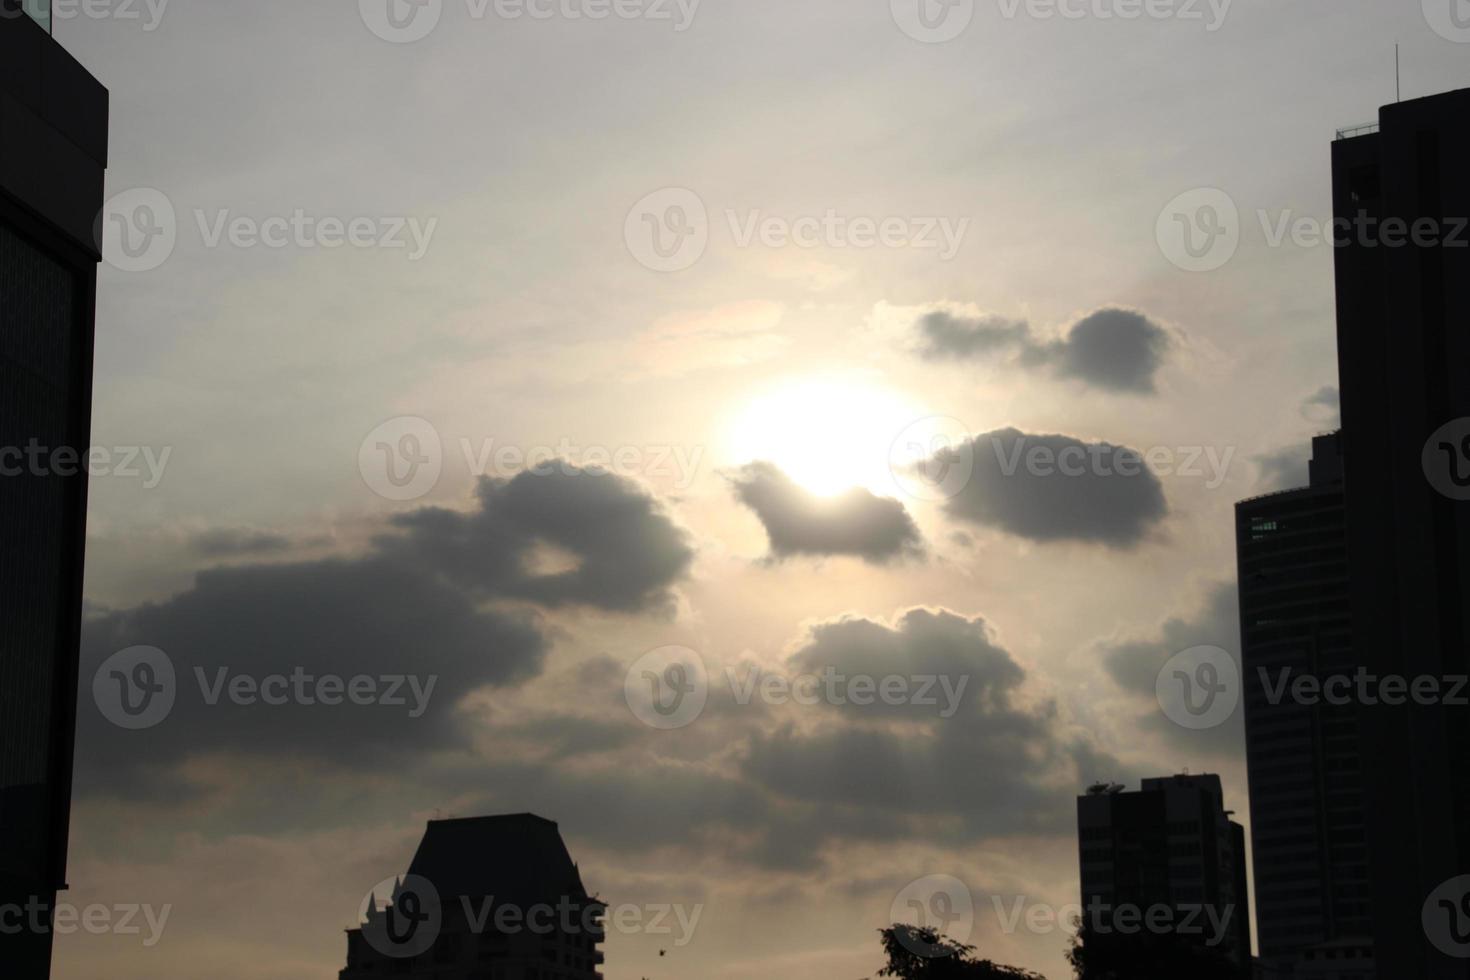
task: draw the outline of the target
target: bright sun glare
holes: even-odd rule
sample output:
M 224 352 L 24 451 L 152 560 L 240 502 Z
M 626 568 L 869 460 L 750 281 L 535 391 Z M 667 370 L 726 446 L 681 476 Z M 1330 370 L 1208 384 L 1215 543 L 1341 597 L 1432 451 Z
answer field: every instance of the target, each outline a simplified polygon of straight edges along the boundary
M 728 439 L 734 463 L 762 461 L 773 463 L 804 488 L 825 497 L 858 486 L 889 497 L 896 491 L 888 466 L 889 451 L 897 435 L 925 414 L 914 402 L 889 389 L 852 379 L 815 378 L 791 381 L 754 396 L 733 421 Z

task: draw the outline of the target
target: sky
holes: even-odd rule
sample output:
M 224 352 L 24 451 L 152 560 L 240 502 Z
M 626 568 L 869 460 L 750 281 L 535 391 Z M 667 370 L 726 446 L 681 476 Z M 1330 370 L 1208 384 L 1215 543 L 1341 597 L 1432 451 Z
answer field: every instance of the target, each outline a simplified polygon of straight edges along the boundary
M 880 966 L 876 930 L 937 889 L 971 907 L 950 929 L 992 958 L 1063 978 L 1067 935 L 1002 913 L 1077 902 L 1075 797 L 1094 781 L 1216 771 L 1239 820 L 1248 815 L 1239 711 L 1194 730 L 1156 689 L 1177 655 L 1236 648 L 1232 504 L 1306 480 L 1306 443 L 1337 424 L 1331 250 L 1309 233 L 1330 216 L 1329 142 L 1394 98 L 1393 43 L 1401 43 L 1405 98 L 1470 85 L 1466 42 L 1443 2 L 1014 0 L 651 0 L 270 2 L 99 0 L 57 5 L 55 36 L 112 91 L 106 261 L 100 270 L 87 592 L 68 902 L 152 910 L 161 928 L 60 936 L 58 977 L 278 980 L 335 977 L 368 889 L 405 869 L 428 818 L 530 811 L 558 821 L 589 888 L 643 924 L 608 930 L 607 978 L 868 976 Z M 108 678 L 168 668 L 171 696 L 147 717 L 120 714 Z M 832 675 L 907 683 L 894 703 L 797 684 Z M 325 704 L 298 691 L 371 677 L 360 703 Z M 693 701 L 656 699 L 649 682 L 687 684 Z M 306 684 L 269 705 L 272 677 Z

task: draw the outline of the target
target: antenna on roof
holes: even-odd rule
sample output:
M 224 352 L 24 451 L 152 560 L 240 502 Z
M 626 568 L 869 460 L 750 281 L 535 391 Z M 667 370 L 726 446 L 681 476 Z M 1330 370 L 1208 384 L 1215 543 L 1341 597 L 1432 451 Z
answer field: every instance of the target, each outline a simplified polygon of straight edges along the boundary
M 1395 48 L 1396 102 L 1401 102 L 1401 81 L 1400 58 L 1400 46 L 1396 41 Z

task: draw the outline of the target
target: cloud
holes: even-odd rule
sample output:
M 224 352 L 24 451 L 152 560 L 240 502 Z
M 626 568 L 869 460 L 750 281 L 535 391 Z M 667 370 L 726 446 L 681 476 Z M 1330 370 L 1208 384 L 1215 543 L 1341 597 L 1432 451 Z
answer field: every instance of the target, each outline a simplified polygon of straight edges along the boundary
M 773 558 L 781 559 L 796 556 L 854 556 L 876 565 L 922 552 L 921 533 L 900 501 L 876 496 L 864 488 L 854 488 L 832 498 L 819 497 L 796 484 L 774 464 L 759 462 L 745 466 L 730 477 L 738 500 L 753 511 L 766 529 Z
M 1172 744 L 1188 750 L 1235 758 L 1242 752 L 1244 733 L 1242 708 L 1219 727 L 1196 731 L 1182 728 L 1168 719 L 1158 705 L 1157 681 L 1159 672 L 1174 655 L 1198 646 L 1212 646 L 1224 649 L 1240 663 L 1239 601 L 1236 584 L 1232 581 L 1219 583 L 1211 588 L 1198 609 L 1187 616 L 1176 616 L 1163 621 L 1150 635 L 1107 643 L 1102 646 L 1102 662 L 1105 670 L 1116 684 L 1146 706 L 1141 727 L 1168 735 Z
M 1338 428 L 1341 423 L 1340 393 L 1337 387 L 1328 385 L 1322 387 L 1304 400 L 1300 408 L 1302 417 L 1311 422 L 1330 428 Z
M 274 756 L 351 768 L 392 766 L 418 754 L 470 745 L 460 709 L 467 696 L 481 689 L 519 685 L 541 672 L 549 644 L 533 612 L 486 607 L 487 600 L 523 599 L 547 608 L 576 603 L 615 612 L 662 611 L 671 600 L 670 588 L 693 558 L 682 531 L 634 484 L 606 474 L 556 466 L 543 475 L 522 474 L 511 480 L 483 480 L 472 512 L 424 509 L 397 519 L 364 555 L 317 560 L 214 568 L 198 573 L 191 588 L 165 601 L 119 611 L 94 610 L 83 625 L 83 699 L 78 756 L 82 790 L 144 796 L 183 791 L 173 768 L 191 756 L 219 753 Z M 112 653 L 136 646 L 158 647 L 171 660 L 176 678 L 176 706 L 159 725 L 141 732 L 111 728 L 91 695 L 92 678 Z M 319 703 L 316 677 L 376 678 L 376 703 Z M 528 558 L 543 539 L 577 557 L 577 568 L 545 575 L 528 568 Z M 256 682 L 283 676 L 290 687 L 261 691 L 253 704 L 240 704 L 229 687 L 241 675 Z M 596 736 L 584 731 L 567 735 L 569 746 Z
M 941 452 L 924 466 L 948 471 L 957 466 L 971 467 L 969 478 L 945 506 L 950 517 L 1040 542 L 1077 541 L 1098 543 L 1117 548 L 1135 547 L 1167 516 L 1168 508 L 1161 483 L 1136 450 L 1104 443 L 1089 444 L 1066 435 L 1031 435 L 1009 428 L 977 436 L 973 441 Z
M 657 501 L 628 480 L 599 470 L 578 470 L 569 464 L 555 463 L 544 467 L 540 475 L 527 472 L 508 480 L 485 478 L 478 485 L 479 508 L 470 513 L 431 507 L 399 517 L 393 523 L 408 534 L 379 539 L 386 552 L 436 569 L 462 586 L 480 594 L 526 599 L 548 607 L 583 605 L 624 612 L 667 612 L 675 601 L 669 587 L 687 572 L 694 556 L 687 533 L 671 520 Z M 533 560 L 544 546 L 565 552 L 574 560 L 573 567 L 539 574 Z
M 1156 394 L 1156 377 L 1174 343 L 1170 333 L 1140 313 L 1118 308 L 1103 308 L 1074 323 L 1064 339 L 1049 341 L 1038 339 L 1026 321 L 990 316 L 966 318 L 944 311 L 932 311 L 917 321 L 921 355 L 930 360 L 977 360 L 1009 355 L 1022 367 L 1047 368 L 1059 377 L 1076 379 L 1101 390 L 1139 394 Z
M 960 827 L 962 838 L 996 837 L 1025 832 L 1063 832 L 1071 819 L 1071 800 L 1096 770 L 1119 771 L 1119 764 L 1100 755 L 1085 734 L 1065 722 L 1051 699 L 1030 699 L 1022 692 L 1028 673 L 996 640 L 986 621 L 943 610 L 909 609 L 892 624 L 852 617 L 816 624 L 790 660 L 790 670 L 817 672 L 829 667 L 846 676 L 918 678 L 927 675 L 948 679 L 951 691 L 964 686 L 958 712 L 945 719 L 931 708 L 912 705 L 832 707 L 823 724 L 798 728 L 790 724 L 752 738 L 745 774 L 781 798 L 806 804 L 852 808 L 847 834 L 890 834 L 934 821 Z M 896 729 L 895 717 L 908 723 Z

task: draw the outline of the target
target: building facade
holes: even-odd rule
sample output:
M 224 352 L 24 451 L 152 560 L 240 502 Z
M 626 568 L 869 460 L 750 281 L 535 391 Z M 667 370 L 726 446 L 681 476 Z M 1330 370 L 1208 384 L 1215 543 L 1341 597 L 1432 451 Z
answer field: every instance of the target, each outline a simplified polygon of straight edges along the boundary
M 81 467 L 58 464 L 84 458 L 89 443 L 96 270 L 100 255 L 94 228 L 102 204 L 107 145 L 108 92 L 49 36 L 50 4 L 31 0 L 0 0 L 0 622 L 0 812 L 0 905 L 34 905 L 50 911 L 65 881 L 75 719 L 87 486 Z M 28 928 L 0 935 L 0 958 L 8 977 L 43 978 L 49 974 L 51 931 Z
M 1098 785 L 1078 799 L 1079 848 L 1084 916 L 1116 929 L 1119 914 L 1134 916 L 1162 906 L 1174 911 L 1170 923 L 1194 923 L 1178 932 L 1206 945 L 1218 947 L 1239 967 L 1241 977 L 1251 976 L 1250 916 L 1246 874 L 1244 830 L 1225 808 L 1220 777 L 1213 775 L 1180 775 L 1143 780 L 1140 791 L 1128 792 L 1118 785 Z M 1221 923 L 1219 935 L 1211 923 Z
M 1237 504 L 1236 521 L 1245 721 L 1251 808 L 1257 940 L 1263 969 L 1272 977 L 1307 976 L 1362 980 L 1373 976 L 1368 864 L 1356 705 L 1337 696 L 1298 698 L 1292 692 L 1300 677 L 1341 692 L 1354 673 L 1341 436 L 1336 433 L 1314 439 L 1309 485 Z
M 431 821 L 408 871 L 368 902 L 364 924 L 348 932 L 347 966 L 339 973 L 340 980 L 370 980 L 392 977 L 414 980 L 601 980 L 604 904 L 588 894 L 554 822 L 529 814 Z
M 1441 436 L 1442 427 L 1470 417 L 1470 180 L 1470 89 L 1383 107 L 1377 125 L 1345 135 L 1332 146 L 1334 215 L 1341 229 L 1335 252 L 1349 583 L 1355 663 L 1376 678 L 1449 678 L 1470 675 L 1470 502 L 1461 499 L 1470 446 L 1461 436 Z M 1470 871 L 1470 711 L 1452 704 L 1361 704 L 1360 722 L 1374 941 L 1383 977 L 1466 978 L 1470 967 L 1470 920 L 1446 925 L 1449 954 L 1434 942 L 1424 922 L 1425 903 L 1445 884 Z

